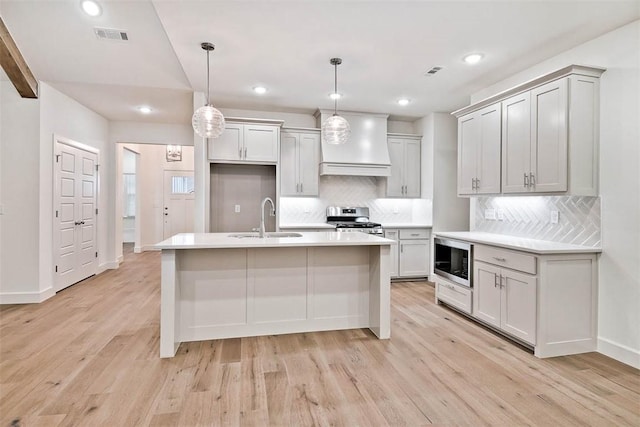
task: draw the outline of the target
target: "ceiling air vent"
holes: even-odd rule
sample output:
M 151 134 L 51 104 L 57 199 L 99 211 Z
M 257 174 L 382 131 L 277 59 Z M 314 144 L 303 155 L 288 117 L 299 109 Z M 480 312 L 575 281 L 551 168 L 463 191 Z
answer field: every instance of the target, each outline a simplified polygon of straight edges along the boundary
M 94 31 L 98 39 L 107 40 L 124 41 L 128 41 L 129 39 L 126 31 L 117 29 L 94 27 Z
M 436 66 L 432 68 L 425 73 L 425 76 L 430 76 L 435 75 L 438 71 L 442 70 L 442 67 Z

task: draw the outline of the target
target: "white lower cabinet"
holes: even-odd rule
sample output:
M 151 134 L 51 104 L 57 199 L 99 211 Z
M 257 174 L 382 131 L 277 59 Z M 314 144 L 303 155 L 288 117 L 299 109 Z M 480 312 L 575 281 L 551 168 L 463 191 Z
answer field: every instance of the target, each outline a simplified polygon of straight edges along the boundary
M 436 276 L 435 279 L 435 284 L 436 300 L 445 302 L 446 303 L 465 313 L 470 314 L 472 313 L 472 292 L 470 288 L 453 283 L 446 279 Z
M 473 315 L 480 320 L 501 330 L 527 343 L 535 345 L 536 341 L 536 292 L 537 276 L 495 266 L 479 261 L 474 261 L 474 284 Z
M 392 278 L 397 278 L 428 277 L 430 268 L 430 229 L 385 229 L 385 237 L 397 241 L 397 245 L 392 245 L 390 254 L 391 262 L 390 272 Z
M 503 248 L 487 244 L 474 244 L 472 289 L 465 288 L 436 275 L 436 299 L 466 314 L 501 333 L 533 348 L 535 356 L 543 358 L 590 352 L 597 350 L 597 250 L 590 252 L 569 252 L 541 254 Z

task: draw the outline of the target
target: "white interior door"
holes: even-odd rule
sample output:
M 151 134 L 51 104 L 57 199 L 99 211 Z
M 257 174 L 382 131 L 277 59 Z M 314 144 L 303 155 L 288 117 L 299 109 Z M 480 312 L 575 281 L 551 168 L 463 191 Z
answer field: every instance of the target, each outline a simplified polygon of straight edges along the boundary
M 164 183 L 163 234 L 165 239 L 180 233 L 192 233 L 194 230 L 194 206 L 195 202 L 194 183 L 194 171 L 164 171 Z
M 97 233 L 96 215 L 97 197 L 97 153 L 84 150 L 56 140 L 54 178 L 55 185 L 54 198 L 55 213 L 54 222 L 54 239 L 56 283 L 56 291 L 63 289 L 96 273 L 98 264 L 96 239 Z

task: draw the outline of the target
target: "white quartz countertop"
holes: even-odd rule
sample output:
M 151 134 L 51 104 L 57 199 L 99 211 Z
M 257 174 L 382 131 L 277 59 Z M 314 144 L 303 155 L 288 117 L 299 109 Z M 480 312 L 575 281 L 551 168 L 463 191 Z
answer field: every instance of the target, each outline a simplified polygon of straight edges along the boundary
M 579 245 L 560 243 L 549 241 L 525 238 L 484 232 L 475 232 L 438 232 L 434 233 L 435 237 L 440 237 L 460 240 L 475 243 L 484 244 L 534 253 L 539 254 L 559 254 L 582 253 L 599 253 L 603 250 L 599 247 L 594 247 Z
M 270 237 L 266 238 L 248 237 L 243 238 L 231 237 L 235 234 L 258 234 L 256 233 L 184 233 L 175 235 L 155 245 L 156 249 L 198 249 L 221 248 L 256 248 L 279 247 L 302 247 L 325 246 L 376 246 L 396 244 L 394 240 L 363 233 L 340 233 L 330 231 L 326 232 L 302 232 L 300 237 Z

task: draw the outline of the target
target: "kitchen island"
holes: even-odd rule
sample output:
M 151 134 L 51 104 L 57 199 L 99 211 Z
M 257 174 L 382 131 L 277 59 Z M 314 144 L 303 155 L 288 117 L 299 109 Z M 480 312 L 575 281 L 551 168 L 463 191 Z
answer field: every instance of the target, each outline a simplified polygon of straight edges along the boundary
M 304 233 L 273 233 L 263 238 L 250 234 L 204 233 L 196 234 L 188 233 L 176 235 L 156 245 L 162 252 L 160 357 L 173 357 L 181 342 L 289 333 L 360 328 L 368 328 L 380 339 L 390 338 L 390 245 L 396 243 L 392 240 L 362 233 L 308 232 Z

